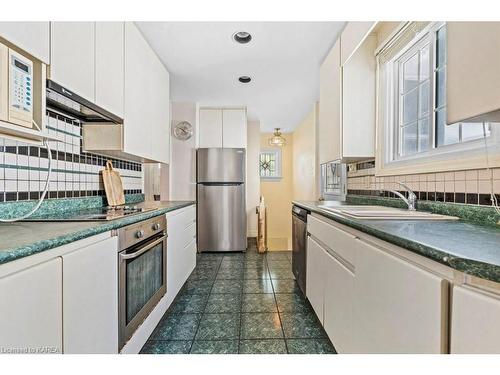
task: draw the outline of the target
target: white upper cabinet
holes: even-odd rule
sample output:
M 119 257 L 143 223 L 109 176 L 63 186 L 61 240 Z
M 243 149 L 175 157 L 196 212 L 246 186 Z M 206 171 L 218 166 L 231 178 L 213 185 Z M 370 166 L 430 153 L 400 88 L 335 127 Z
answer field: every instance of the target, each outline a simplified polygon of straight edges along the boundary
M 110 112 L 120 117 L 123 117 L 124 70 L 124 22 L 96 22 L 95 27 L 95 103 Z
M 202 148 L 218 147 L 222 147 L 222 141 L 223 135 L 222 128 L 223 120 L 222 109 L 199 109 L 199 126 L 198 133 L 199 147 Z
M 124 148 L 127 152 L 141 157 L 150 158 L 152 155 L 151 149 L 152 143 L 152 133 L 151 112 L 148 110 L 150 105 L 150 99 L 154 94 L 151 73 L 151 62 L 153 53 L 137 27 L 131 22 L 125 23 L 125 71 L 124 112 Z
M 168 72 L 148 44 L 137 27 L 128 21 L 125 25 L 125 69 L 124 120 L 124 147 L 126 152 L 135 155 L 151 160 L 167 163 L 169 162 L 170 127 L 169 78 Z
M 376 82 L 376 61 L 374 55 L 377 39 L 375 35 L 370 35 L 365 38 L 360 46 L 353 53 L 348 61 L 343 65 L 342 94 L 342 130 L 341 134 L 342 140 L 342 153 L 341 158 L 346 161 L 352 161 L 370 158 L 375 156 Z
M 353 162 L 374 157 L 375 131 L 376 65 L 374 53 L 376 46 L 376 35 L 366 35 L 375 25 L 371 22 L 361 22 L 354 26 L 348 25 L 328 54 L 320 68 L 320 91 L 318 139 L 319 145 L 319 162 L 323 163 L 335 160 L 346 162 Z
M 458 122 L 500 122 L 500 71 L 497 64 L 500 59 L 500 50 L 497 43 L 500 38 L 500 22 L 448 22 L 446 28 L 447 39 L 446 44 L 447 51 L 446 62 L 446 81 L 447 123 L 452 124 Z
M 223 109 L 223 138 L 222 143 L 224 148 L 247 148 L 247 124 L 246 111 L 241 109 Z
M 84 146 L 86 150 L 138 160 L 169 163 L 170 155 L 170 88 L 169 73 L 133 22 L 97 22 L 95 26 L 95 102 L 108 111 L 123 118 L 123 125 L 95 124 L 84 124 Z
M 49 65 L 50 59 L 50 22 L 0 22 L 0 36 L 30 54 L 44 63 Z
M 155 94 L 153 98 L 151 98 L 151 107 L 153 117 L 152 122 L 152 159 L 164 163 L 169 163 L 170 157 L 170 103 L 169 80 L 169 74 L 155 54 L 154 59 L 154 70 L 156 79 L 155 86 Z
M 93 102 L 95 98 L 95 22 L 51 22 L 51 37 L 50 78 L 71 91 Z
M 341 64 L 344 65 L 361 43 L 376 25 L 376 22 L 372 21 L 367 21 L 365 22 L 349 22 L 346 26 L 342 33 L 341 54 Z
M 443 353 L 447 351 L 448 339 L 446 327 L 448 309 L 446 305 L 448 282 L 441 277 L 429 272 L 356 238 L 355 248 L 356 252 L 354 294 L 354 320 L 353 339 L 355 351 L 359 353 Z
M 342 81 L 341 72 L 340 49 L 341 40 L 339 39 L 332 48 L 320 68 L 320 92 L 318 137 L 319 159 L 320 164 L 339 159 L 341 158 L 341 110 L 342 106 L 341 99 Z
M 223 148 L 247 148 L 247 120 L 246 109 L 240 108 L 236 109 L 235 108 L 231 109 L 223 109 Z
M 247 124 L 246 109 L 240 109 L 201 108 L 199 112 L 198 137 L 198 147 L 203 148 L 217 147 L 232 148 L 247 148 Z
M 62 315 L 62 263 L 61 258 L 56 258 L 0 279 L 0 288 L 1 292 L 0 305 L 0 348 L 20 348 L 47 349 L 49 355 L 53 349 L 57 353 L 62 353 L 63 348 Z
M 451 341 L 450 352 L 460 354 L 500 354 L 500 296 L 480 291 L 471 287 L 454 286 L 452 290 L 451 327 Z

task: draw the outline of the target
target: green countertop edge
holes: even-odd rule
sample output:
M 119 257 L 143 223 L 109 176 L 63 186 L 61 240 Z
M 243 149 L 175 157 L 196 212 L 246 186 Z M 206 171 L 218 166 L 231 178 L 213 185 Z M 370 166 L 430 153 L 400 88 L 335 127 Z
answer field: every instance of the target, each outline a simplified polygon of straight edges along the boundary
M 108 222 L 96 222 L 96 226 L 61 236 L 32 243 L 28 245 L 10 249 L 0 252 L 0 265 L 22 258 L 55 248 L 64 245 L 89 237 L 102 233 L 157 216 L 185 207 L 195 204 L 195 201 L 184 201 L 173 203 L 172 207 L 154 209 L 154 210 L 120 219 L 113 220 Z
M 297 205 L 335 221 L 358 230 L 365 233 L 418 254 L 463 273 L 496 282 L 500 282 L 500 266 L 492 264 L 459 257 L 441 250 L 398 236 L 373 228 L 367 226 L 354 220 L 319 209 L 310 202 L 293 201 L 293 204 Z M 381 205 L 387 205 L 395 207 L 401 207 L 396 199 L 386 198 L 372 198 L 362 197 L 362 200 L 356 199 L 360 196 L 355 197 L 351 196 L 347 198 L 347 202 L 353 204 L 362 204 L 361 201 L 369 202 L 363 204 L 375 204 L 377 200 L 384 201 L 391 200 L 393 204 L 378 204 Z

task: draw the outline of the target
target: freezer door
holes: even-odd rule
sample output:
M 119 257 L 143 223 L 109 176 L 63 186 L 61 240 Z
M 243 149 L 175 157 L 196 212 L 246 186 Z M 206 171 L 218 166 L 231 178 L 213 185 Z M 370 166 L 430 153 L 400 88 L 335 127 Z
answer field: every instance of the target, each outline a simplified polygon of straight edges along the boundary
M 197 203 L 198 213 L 197 223 L 198 233 L 198 247 L 199 251 L 245 251 L 247 246 L 246 231 L 245 184 L 229 185 L 208 185 L 198 184 L 197 191 L 198 199 Z
M 245 150 L 236 148 L 201 148 L 197 150 L 197 179 L 198 183 L 210 183 L 219 182 L 242 183 L 245 181 Z

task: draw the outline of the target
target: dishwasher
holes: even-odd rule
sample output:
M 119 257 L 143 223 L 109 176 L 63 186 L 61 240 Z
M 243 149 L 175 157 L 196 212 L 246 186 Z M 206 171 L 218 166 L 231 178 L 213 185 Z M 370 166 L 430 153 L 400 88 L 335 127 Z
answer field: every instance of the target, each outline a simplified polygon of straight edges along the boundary
M 298 206 L 294 205 L 292 208 L 292 239 L 293 237 L 292 246 L 292 270 L 300 289 L 305 297 L 306 293 L 306 268 L 307 258 L 306 254 L 307 232 L 307 215 L 311 212 Z

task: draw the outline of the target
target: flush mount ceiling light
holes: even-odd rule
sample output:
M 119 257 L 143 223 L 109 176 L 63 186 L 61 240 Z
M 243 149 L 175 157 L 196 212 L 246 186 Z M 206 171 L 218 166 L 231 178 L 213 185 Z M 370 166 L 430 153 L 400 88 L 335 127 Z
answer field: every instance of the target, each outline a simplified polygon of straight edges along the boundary
M 252 37 L 250 33 L 244 31 L 240 31 L 235 33 L 234 33 L 232 37 L 234 41 L 241 44 L 245 44 L 249 43 L 252 39 Z
M 286 139 L 281 135 L 280 128 L 275 128 L 274 136 L 269 139 L 269 145 L 272 146 L 276 146 L 281 147 L 285 145 L 286 143 Z
M 251 82 L 252 78 L 249 76 L 240 76 L 238 79 L 240 83 L 246 83 L 244 84 Z

